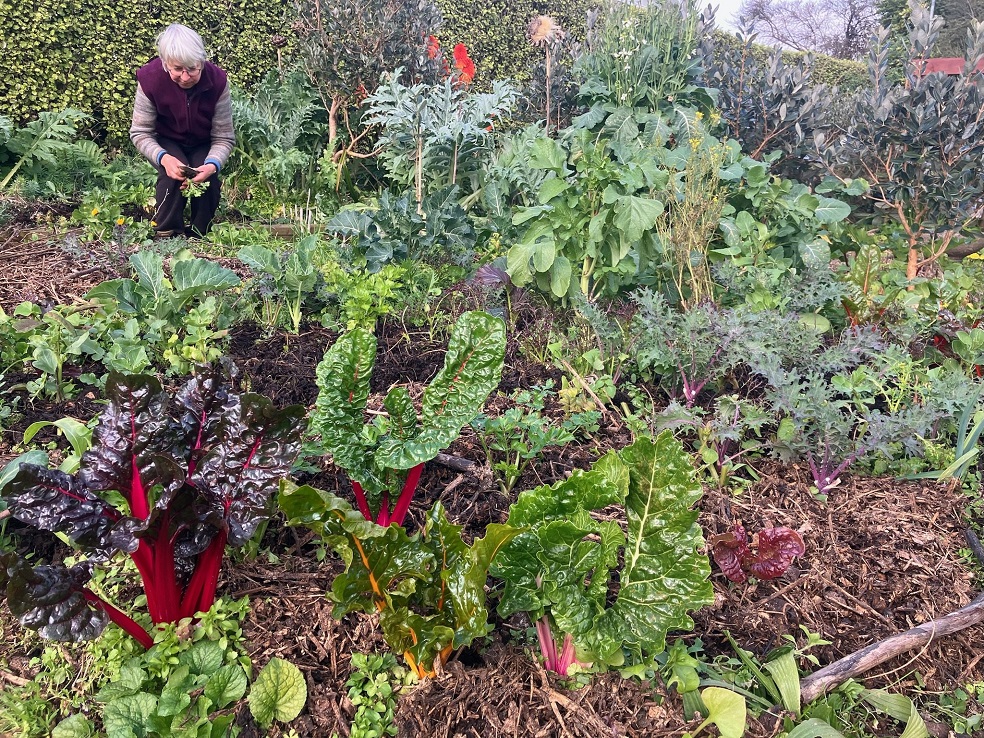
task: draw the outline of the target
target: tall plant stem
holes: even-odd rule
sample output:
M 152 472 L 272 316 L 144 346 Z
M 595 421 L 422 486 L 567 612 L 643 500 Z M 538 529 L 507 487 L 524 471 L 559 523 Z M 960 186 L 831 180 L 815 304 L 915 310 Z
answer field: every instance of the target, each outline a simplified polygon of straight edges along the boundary
M 544 45 L 546 50 L 545 59 L 545 85 L 546 107 L 546 119 L 545 132 L 549 135 L 550 129 L 551 107 L 551 54 L 550 43 Z

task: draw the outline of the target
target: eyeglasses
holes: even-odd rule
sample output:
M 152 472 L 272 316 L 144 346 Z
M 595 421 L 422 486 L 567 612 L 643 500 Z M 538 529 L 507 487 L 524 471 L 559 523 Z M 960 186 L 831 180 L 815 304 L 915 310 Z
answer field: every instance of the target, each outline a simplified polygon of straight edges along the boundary
M 202 70 L 202 66 L 194 67 L 170 66 L 164 63 L 164 68 L 172 75 L 179 77 L 186 74 L 190 77 L 194 77 L 200 74 Z

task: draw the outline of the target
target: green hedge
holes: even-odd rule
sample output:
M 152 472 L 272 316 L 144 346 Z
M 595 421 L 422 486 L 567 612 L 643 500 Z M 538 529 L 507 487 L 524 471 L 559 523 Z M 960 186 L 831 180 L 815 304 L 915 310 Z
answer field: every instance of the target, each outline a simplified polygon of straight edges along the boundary
M 813 53 L 812 81 L 816 84 L 838 85 L 843 91 L 853 91 L 868 84 L 869 80 L 866 63 L 836 58 L 821 54 Z M 737 47 L 739 42 L 735 35 L 724 30 L 716 29 L 714 33 L 714 42 L 716 46 Z M 774 52 L 775 48 L 754 42 L 751 52 L 754 58 L 764 65 Z M 783 62 L 788 65 L 793 65 L 806 56 L 806 52 L 783 51 Z
M 532 0 L 487 0 L 478 3 L 462 0 L 434 0 L 445 18 L 439 37 L 447 57 L 450 61 L 453 44 L 465 43 L 477 68 L 476 84 L 487 85 L 491 80 L 509 78 L 524 81 L 529 79 L 537 64 L 543 60 L 544 50 L 531 46 L 526 37 L 526 30 L 531 19 L 537 15 L 550 15 L 572 37 L 579 40 L 584 38 L 587 10 L 599 4 L 598 0 L 557 0 L 551 3 Z
M 110 144 L 123 145 L 128 139 L 128 129 L 136 86 L 135 71 L 156 54 L 154 38 L 170 22 L 184 23 L 201 33 L 212 59 L 227 71 L 235 84 L 250 85 L 276 64 L 276 50 L 269 41 L 273 33 L 289 36 L 290 12 L 279 4 L 261 0 L 223 0 L 203 3 L 190 0 L 162 0 L 152 3 L 123 0 L 99 2 L 72 0 L 0 0 L 0 28 L 4 29 L 0 46 L 0 113 L 23 125 L 42 111 L 75 107 L 93 115 L 94 129 L 107 135 Z

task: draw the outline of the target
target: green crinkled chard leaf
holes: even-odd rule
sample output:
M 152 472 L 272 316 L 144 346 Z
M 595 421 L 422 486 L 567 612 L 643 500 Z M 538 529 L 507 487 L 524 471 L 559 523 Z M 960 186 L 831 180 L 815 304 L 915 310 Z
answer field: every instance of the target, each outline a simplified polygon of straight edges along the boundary
M 370 380 L 376 357 L 376 340 L 373 333 L 357 328 L 342 336 L 326 353 L 316 370 L 319 392 L 310 427 L 312 431 L 321 435 L 323 443 L 331 454 L 335 464 L 343 469 L 354 479 L 372 491 L 381 491 L 379 486 L 371 483 L 367 461 L 367 451 L 362 440 L 365 410 L 369 394 Z
M 419 431 L 413 439 L 404 439 L 392 436 L 383 439 L 375 456 L 377 465 L 394 469 L 408 469 L 433 458 L 459 435 L 461 428 L 478 414 L 488 396 L 500 382 L 505 350 L 505 326 L 501 320 L 483 312 L 474 311 L 462 314 L 452 331 L 443 368 L 424 391 Z
M 264 728 L 269 728 L 273 721 L 289 722 L 297 717 L 303 708 L 307 698 L 307 688 L 303 675 L 296 666 L 285 660 L 273 657 L 258 675 L 248 698 L 251 713 L 256 721 Z
M 291 525 L 303 524 L 318 532 L 346 563 L 345 571 L 335 578 L 329 597 L 335 604 L 332 615 L 339 619 L 351 611 L 378 612 L 384 636 L 391 649 L 404 654 L 418 673 L 430 673 L 434 661 L 444 649 L 462 646 L 489 632 L 484 588 L 491 560 L 519 532 L 508 525 L 490 525 L 484 538 L 476 540 L 470 548 L 461 540 L 460 527 L 449 524 L 439 503 L 429 512 L 423 531 L 409 537 L 401 526 L 382 527 L 367 521 L 342 498 L 310 487 L 299 487 L 284 481 L 279 501 Z
M 701 496 L 702 488 L 696 480 L 690 457 L 668 430 L 654 440 L 642 438 L 620 452 L 620 456 L 629 468 L 630 482 L 625 504 L 628 521 L 627 540 L 619 583 L 619 593 L 614 607 L 607 611 L 598 629 L 607 636 L 609 651 L 623 644 L 640 648 L 643 652 L 658 653 L 664 649 L 666 631 L 671 630 L 690 630 L 694 624 L 687 612 L 713 602 L 709 559 L 697 551 L 705 544 L 697 521 L 698 513 L 691 509 Z
M 626 473 L 622 486 L 613 460 L 618 458 L 612 453 L 596 462 L 590 471 L 575 470 L 568 479 L 521 493 L 516 501 L 510 508 L 508 524 L 519 527 L 528 526 L 548 520 L 567 517 L 578 510 L 592 510 L 623 502 L 628 486 Z
M 388 393 L 384 401 L 384 407 L 389 416 L 390 423 L 389 432 L 395 439 L 410 439 L 416 434 L 418 421 L 416 411 L 409 393 L 405 387 L 393 387 Z
M 510 509 L 508 524 L 526 529 L 505 547 L 492 572 L 505 581 L 497 612 L 503 617 L 525 610 L 535 621 L 548 611 L 554 623 L 558 640 L 566 633 L 572 634 L 580 660 L 615 661 L 623 645 L 636 652 L 657 653 L 664 649 L 666 631 L 693 627 L 687 612 L 712 601 L 708 558 L 697 551 L 704 544 L 692 507 L 702 493 L 688 455 L 667 431 L 655 440 L 641 439 L 617 455 L 612 453 L 599 460 L 589 472 L 577 472 L 563 482 L 522 493 Z M 589 512 L 615 504 L 625 504 L 628 527 L 626 536 L 615 522 L 596 520 Z M 606 608 L 606 598 L 619 560 L 625 561 L 618 573 L 618 594 L 614 605 Z

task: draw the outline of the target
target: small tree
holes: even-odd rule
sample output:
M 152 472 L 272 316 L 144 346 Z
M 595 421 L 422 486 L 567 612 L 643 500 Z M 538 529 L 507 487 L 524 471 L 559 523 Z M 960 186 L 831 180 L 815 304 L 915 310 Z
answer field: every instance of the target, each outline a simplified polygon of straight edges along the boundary
M 816 152 L 831 174 L 843 181 L 861 176 L 871 185 L 866 198 L 901 224 L 908 244 L 907 279 L 914 280 L 920 268 L 942 257 L 953 238 L 982 215 L 980 164 L 984 153 L 984 83 L 974 69 L 984 56 L 984 25 L 975 22 L 968 34 L 968 49 L 963 73 L 952 76 L 922 73 L 922 61 L 928 57 L 943 23 L 914 3 L 911 7 L 908 59 L 903 84 L 894 84 L 889 77 L 890 46 L 888 29 L 880 29 L 869 58 L 870 86 L 857 93 L 845 116 L 814 135 Z
M 383 73 L 402 67 L 412 80 L 428 73 L 434 79 L 442 66 L 442 60 L 431 51 L 430 40 L 441 22 L 440 13 L 431 0 L 408 2 L 401 0 L 300 0 L 294 28 L 299 37 L 302 62 L 312 82 L 316 86 L 329 113 L 329 141 L 337 136 L 339 115 L 345 116 L 348 104 L 357 103 L 376 89 Z

